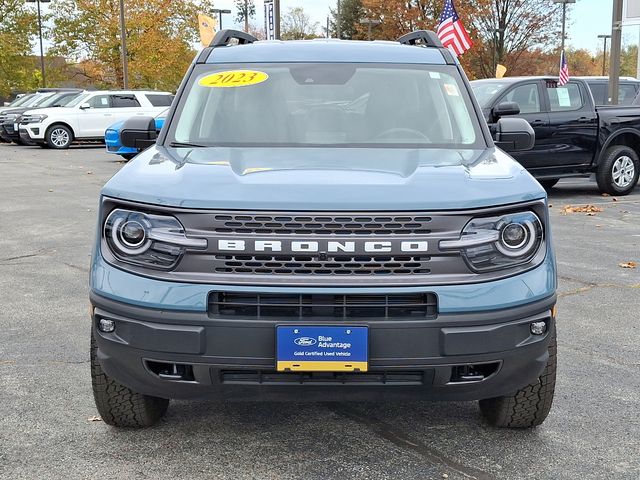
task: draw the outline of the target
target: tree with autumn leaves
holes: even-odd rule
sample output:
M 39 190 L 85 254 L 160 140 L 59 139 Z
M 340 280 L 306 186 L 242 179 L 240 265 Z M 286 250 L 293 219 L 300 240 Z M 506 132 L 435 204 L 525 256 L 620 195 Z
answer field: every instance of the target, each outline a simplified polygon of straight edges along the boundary
M 31 50 L 33 46 L 33 38 L 37 27 L 34 11 L 27 6 L 23 0 L 0 0 L 0 97 L 8 96 L 12 91 L 18 91 L 37 86 L 40 78 L 34 67 L 34 63 L 30 57 Z
M 456 8 L 474 43 L 473 48 L 461 56 L 460 60 L 470 77 L 479 78 L 493 76 L 494 62 L 503 64 L 511 74 L 516 74 L 520 68 L 528 65 L 522 60 L 538 49 L 542 51 L 552 49 L 558 43 L 560 22 L 559 7 L 548 0 L 467 0 L 455 2 Z M 368 17 L 383 21 L 374 31 L 376 38 L 385 39 L 395 39 L 407 32 L 419 29 L 436 29 L 444 4 L 444 0 L 344 0 L 349 3 L 361 4 L 364 14 Z M 356 35 L 362 37 L 364 26 L 355 25 Z
M 211 0 L 125 0 L 129 79 L 130 88 L 146 88 L 172 91 L 176 89 L 195 53 L 192 45 L 197 39 L 197 13 L 209 11 L 212 7 Z M 85 75 L 91 77 L 96 87 L 121 87 L 123 74 L 120 47 L 119 0 L 59 0 L 51 3 L 51 20 L 53 24 L 51 39 L 54 46 L 49 50 L 50 54 L 63 56 L 69 60 L 85 63 Z

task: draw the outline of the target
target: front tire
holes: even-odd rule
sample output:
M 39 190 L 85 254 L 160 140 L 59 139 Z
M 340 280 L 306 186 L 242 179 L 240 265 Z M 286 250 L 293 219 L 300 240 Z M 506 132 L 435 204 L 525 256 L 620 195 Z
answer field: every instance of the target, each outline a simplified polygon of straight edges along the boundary
M 97 358 L 97 345 L 92 332 L 90 351 L 92 384 L 95 403 L 102 420 L 111 426 L 139 428 L 152 426 L 160 420 L 167 411 L 169 400 L 137 393 L 115 381 L 104 373 Z
M 68 149 L 71 144 L 73 140 L 73 134 L 71 130 L 67 127 L 63 125 L 54 125 L 48 129 L 46 133 L 45 138 L 47 144 L 50 148 L 59 149 Z
M 613 195 L 627 195 L 634 189 L 637 183 L 640 172 L 640 161 L 636 152 L 628 146 L 614 146 L 607 149 L 602 157 L 597 170 L 596 175 L 598 186 L 601 192 Z
M 545 369 L 535 382 L 517 391 L 512 395 L 480 400 L 479 404 L 481 412 L 491 426 L 506 428 L 530 428 L 542 424 L 548 415 L 551 408 L 554 396 L 557 364 L 557 352 L 556 333 L 554 328 L 548 348 L 549 356 Z

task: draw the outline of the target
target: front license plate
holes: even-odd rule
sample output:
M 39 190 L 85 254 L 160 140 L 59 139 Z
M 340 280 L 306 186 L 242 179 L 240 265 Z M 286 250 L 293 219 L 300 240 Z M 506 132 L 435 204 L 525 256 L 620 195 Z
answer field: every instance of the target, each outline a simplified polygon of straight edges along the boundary
M 364 372 L 368 370 L 368 326 L 286 326 L 276 326 L 276 358 L 278 371 L 330 371 L 334 372 L 345 371 L 357 371 Z

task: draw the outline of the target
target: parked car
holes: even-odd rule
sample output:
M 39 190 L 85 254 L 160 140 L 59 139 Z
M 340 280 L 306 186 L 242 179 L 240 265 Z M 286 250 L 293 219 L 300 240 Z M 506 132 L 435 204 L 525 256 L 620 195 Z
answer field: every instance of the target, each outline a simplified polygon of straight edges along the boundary
M 0 139 L 4 142 L 12 142 L 11 138 L 7 136 L 2 126 L 5 122 L 10 121 L 12 125 L 15 120 L 20 116 L 23 110 L 21 110 L 24 107 L 34 108 L 41 102 L 50 97 L 54 93 L 48 92 L 34 92 L 36 93 L 28 94 L 13 102 L 9 107 L 0 109 Z M 20 110 L 20 113 L 14 113 L 15 110 Z
M 117 154 L 128 160 L 130 160 L 142 150 L 140 148 L 128 147 L 123 146 L 120 141 L 120 131 L 125 121 L 121 121 L 109 126 L 105 132 L 106 153 Z M 155 124 L 158 134 L 164 124 L 168 109 L 155 116 Z
M 610 104 L 609 97 L 609 79 L 605 76 L 578 76 L 573 79 L 584 80 L 587 84 L 592 94 L 594 101 L 597 106 L 604 106 Z M 640 89 L 640 81 L 632 77 L 619 77 L 618 102 L 619 105 L 629 105 L 633 104 L 635 98 Z
M 112 426 L 139 427 L 153 424 L 165 413 L 170 398 L 255 400 L 286 399 L 295 401 L 420 399 L 477 400 L 490 424 L 506 427 L 531 427 L 544 422 L 554 395 L 556 360 L 555 305 L 556 275 L 545 190 L 517 163 L 495 145 L 459 63 L 433 32 L 419 31 L 402 37 L 398 42 L 316 41 L 262 42 L 246 33 L 222 30 L 191 64 L 158 138 L 154 117 L 133 117 L 120 130 L 122 145 L 134 148 L 150 146 L 113 176 L 101 191 L 97 233 L 90 275 L 92 380 L 95 401 L 102 420 Z M 506 118 L 497 121 L 496 139 L 506 150 L 532 147 L 534 131 L 524 119 Z
M 30 106 L 12 108 L 10 114 L 4 116 L 4 120 L 0 119 L 0 128 L 5 139 L 12 142 L 25 145 L 35 145 L 27 136 L 20 137 L 18 126 L 20 122 L 23 113 L 30 110 L 44 108 L 55 108 L 66 105 L 79 95 L 83 91 L 78 89 L 67 89 L 55 91 L 43 92 L 39 101 Z
M 136 115 L 155 115 L 159 113 L 171 104 L 172 95 L 167 92 L 143 91 L 95 91 L 86 93 L 76 98 L 65 107 L 58 109 L 40 109 L 36 111 L 28 111 L 23 114 L 19 127 L 21 137 L 50 148 L 65 149 L 69 147 L 74 140 L 97 140 L 104 141 L 105 130 L 114 122 L 123 120 Z
M 513 77 L 511 78 L 479 80 L 471 82 L 472 89 L 482 108 L 485 119 L 491 128 L 495 128 L 498 119 L 517 116 L 527 120 L 536 132 L 536 146 L 530 151 L 514 153 L 514 157 L 547 188 L 552 188 L 560 178 L 595 175 L 600 192 L 616 195 L 626 195 L 636 187 L 640 170 L 640 107 L 630 106 L 596 106 L 587 83 L 580 78 L 572 78 L 568 84 L 561 87 L 555 77 Z
M 19 94 L 11 101 L 5 101 L 3 105 L 3 108 L 10 108 L 16 106 L 18 106 L 25 96 L 29 95 L 27 94 Z

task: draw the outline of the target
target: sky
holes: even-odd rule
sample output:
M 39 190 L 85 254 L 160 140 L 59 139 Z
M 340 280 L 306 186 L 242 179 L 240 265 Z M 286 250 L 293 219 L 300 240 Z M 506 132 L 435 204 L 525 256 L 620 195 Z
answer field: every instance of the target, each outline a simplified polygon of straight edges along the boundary
M 611 34 L 611 24 L 613 0 L 577 0 L 577 3 L 568 5 L 567 46 L 578 48 L 586 48 L 594 53 L 602 47 L 602 40 L 597 38 L 597 34 Z M 336 0 L 281 0 L 281 8 L 283 13 L 289 8 L 301 6 L 311 16 L 312 20 L 318 22 L 321 27 L 325 25 L 329 9 L 335 7 Z M 233 13 L 223 16 L 223 26 L 228 27 L 234 25 L 235 11 L 233 0 L 215 0 L 215 7 L 221 9 L 231 9 Z M 623 44 L 637 44 L 640 36 L 640 26 L 629 26 L 623 28 Z M 251 22 L 263 26 L 263 1 L 255 0 L 257 15 Z M 48 8 L 47 4 L 43 4 L 44 10 Z M 457 0 L 458 4 L 465 0 Z

